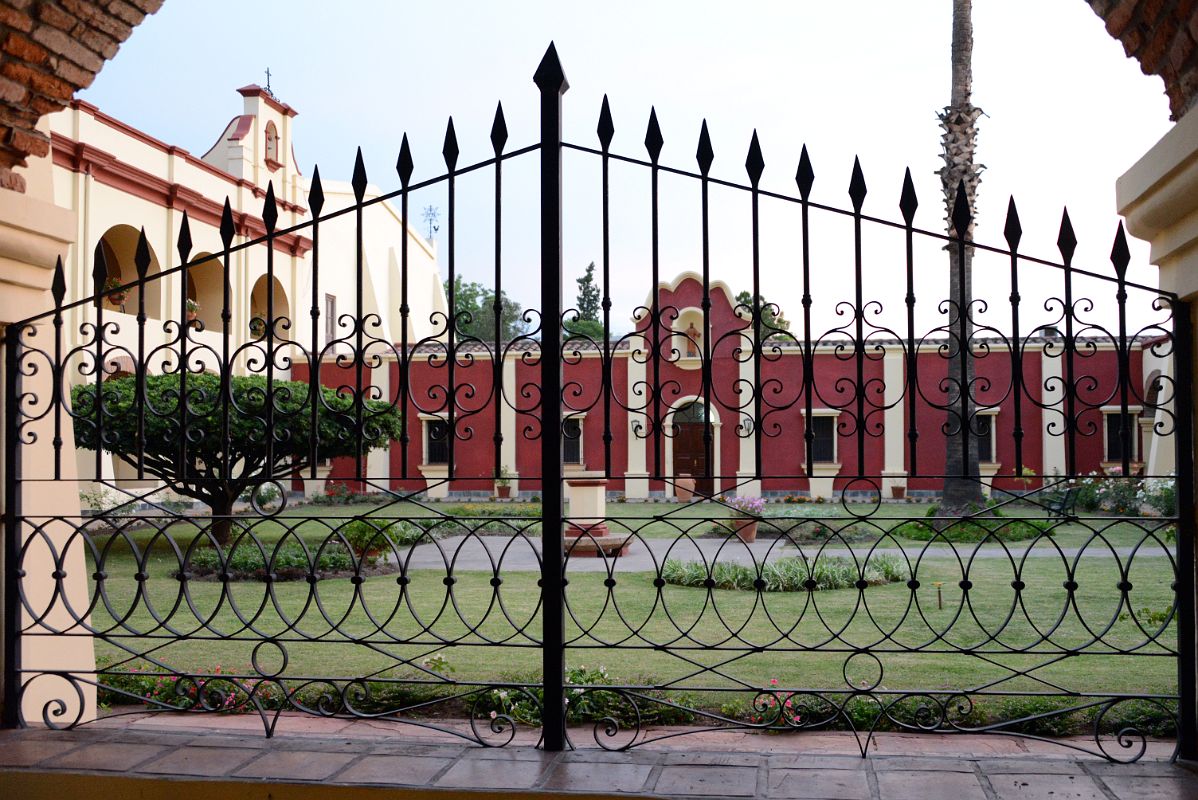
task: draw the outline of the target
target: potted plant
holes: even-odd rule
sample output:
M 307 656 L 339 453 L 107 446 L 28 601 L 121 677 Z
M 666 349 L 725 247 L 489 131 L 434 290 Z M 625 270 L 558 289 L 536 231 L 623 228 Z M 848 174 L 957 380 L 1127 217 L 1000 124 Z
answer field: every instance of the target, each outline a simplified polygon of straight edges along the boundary
M 511 490 L 511 474 L 506 467 L 501 467 L 498 477 L 494 480 L 496 497 L 503 499 L 509 498 Z
M 255 316 L 250 319 L 249 328 L 252 339 L 260 339 L 266 334 L 266 321 L 261 317 Z
M 114 276 L 107 279 L 104 288 L 108 301 L 115 306 L 119 306 L 123 312 L 124 306 L 128 296 L 128 291 L 120 288 L 122 284 L 120 278 Z
M 675 480 L 675 494 L 680 503 L 689 503 L 692 499 L 694 495 L 695 479 L 688 474 L 679 474 Z
M 734 513 L 731 523 L 734 532 L 745 543 L 752 543 L 756 538 L 759 519 L 764 509 L 765 499 L 758 497 L 737 497 L 727 500 L 726 504 Z
M 186 313 L 186 318 L 188 323 L 194 323 L 197 317 L 200 306 L 196 300 L 188 298 L 185 305 Z
M 905 497 L 906 486 L 899 484 L 895 484 L 891 486 L 892 499 L 897 500 L 903 500 Z

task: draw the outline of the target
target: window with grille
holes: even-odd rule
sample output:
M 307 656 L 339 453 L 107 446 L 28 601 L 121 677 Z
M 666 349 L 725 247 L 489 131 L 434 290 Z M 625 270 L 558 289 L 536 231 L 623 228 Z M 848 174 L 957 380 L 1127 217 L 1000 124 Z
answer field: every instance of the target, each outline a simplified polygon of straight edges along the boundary
M 813 416 L 810 420 L 811 431 L 814 437 L 811 443 L 811 454 L 813 462 L 832 463 L 836 461 L 836 416 Z
M 425 446 L 425 464 L 448 464 L 449 430 L 448 423 L 444 420 L 428 420 L 425 424 L 426 439 Z
M 568 417 L 563 422 L 563 462 L 567 464 L 582 464 L 582 420 L 577 417 Z

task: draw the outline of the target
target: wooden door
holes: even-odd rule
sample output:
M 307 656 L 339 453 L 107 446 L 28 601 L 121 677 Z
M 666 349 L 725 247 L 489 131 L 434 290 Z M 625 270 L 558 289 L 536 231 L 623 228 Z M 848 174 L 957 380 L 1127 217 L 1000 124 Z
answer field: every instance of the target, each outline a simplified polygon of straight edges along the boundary
M 673 469 L 675 476 L 689 475 L 695 479 L 695 492 L 705 496 L 712 496 L 713 478 L 703 476 L 707 471 L 703 436 L 705 427 L 703 422 L 684 421 L 675 423 L 673 447 Z

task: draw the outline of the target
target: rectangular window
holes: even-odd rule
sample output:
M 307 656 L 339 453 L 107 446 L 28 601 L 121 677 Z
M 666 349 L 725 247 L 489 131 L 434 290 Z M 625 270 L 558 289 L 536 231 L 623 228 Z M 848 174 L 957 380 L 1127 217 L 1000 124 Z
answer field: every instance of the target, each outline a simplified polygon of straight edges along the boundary
M 1135 460 L 1137 456 L 1137 447 L 1138 433 L 1137 426 L 1138 414 L 1129 412 L 1126 416 L 1117 412 L 1104 414 L 1106 430 L 1105 441 L 1106 445 L 1105 460 L 1109 462 L 1123 461 L 1123 443 L 1121 421 L 1127 426 L 1130 446 L 1129 460 Z
M 994 430 L 996 422 L 996 413 L 978 413 L 976 420 L 978 461 L 984 463 L 992 463 L 996 461 L 996 456 L 994 446 Z
M 811 443 L 812 461 L 819 463 L 834 463 L 836 456 L 836 424 L 837 420 L 835 416 L 813 416 L 810 420 L 811 430 L 814 437 Z
M 582 464 L 582 430 L 581 419 L 577 417 L 568 417 L 563 422 L 563 462 L 567 464 Z
M 327 293 L 325 296 L 325 326 L 326 344 L 332 341 L 336 338 L 337 324 L 337 316 L 336 297 Z
M 426 455 L 425 464 L 447 464 L 449 459 L 449 432 L 448 423 L 444 420 L 437 419 L 425 421 L 426 443 L 425 451 Z

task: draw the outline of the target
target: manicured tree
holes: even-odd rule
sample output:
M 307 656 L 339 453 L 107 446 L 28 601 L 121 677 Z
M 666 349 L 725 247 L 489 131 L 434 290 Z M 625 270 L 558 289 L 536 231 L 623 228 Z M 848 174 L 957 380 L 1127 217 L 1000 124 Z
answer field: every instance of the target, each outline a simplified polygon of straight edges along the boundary
M 778 336 L 784 331 L 789 331 L 790 323 L 784 316 L 784 312 L 777 304 L 771 303 L 762 296 L 759 296 L 759 306 L 761 310 L 761 320 L 759 324 L 759 333 L 762 341 Z M 737 294 L 735 298 L 736 305 L 751 310 L 753 303 L 752 294 L 746 290 Z
M 599 315 L 601 308 L 601 292 L 594 279 L 595 263 L 591 262 L 586 268 L 583 276 L 576 279 L 578 290 L 576 303 L 577 319 L 572 319 L 570 314 L 564 323 L 566 339 L 571 335 L 587 337 L 601 344 L 604 334 L 604 327 Z
M 384 401 L 365 400 L 360 415 L 352 395 L 322 386 L 316 402 L 316 423 L 314 431 L 309 385 L 303 382 L 273 381 L 269 394 L 264 376 L 232 376 L 229 403 L 222 402 L 222 378 L 209 374 L 186 375 L 187 411 L 185 423 L 179 407 L 180 379 L 178 374 L 145 376 L 143 396 L 139 397 L 137 378 L 132 376 L 110 379 L 102 384 L 98 405 L 94 383 L 74 386 L 71 395 L 76 445 L 84 449 L 109 451 L 133 467 L 161 480 L 176 493 L 201 501 L 213 511 L 213 536 L 222 544 L 229 542 L 233 502 L 246 490 L 268 479 L 283 478 L 311 466 L 314 436 L 318 458 L 365 455 L 369 450 L 386 447 L 400 435 L 400 412 Z M 274 411 L 266 413 L 268 395 Z

